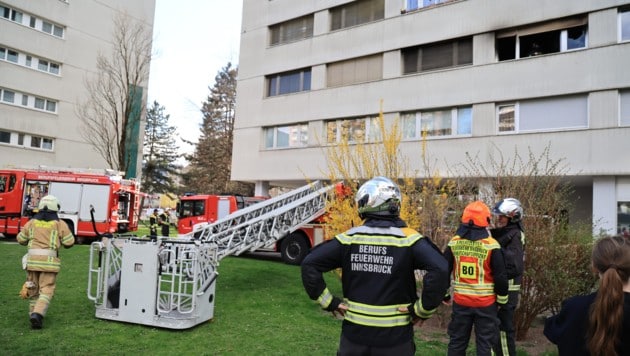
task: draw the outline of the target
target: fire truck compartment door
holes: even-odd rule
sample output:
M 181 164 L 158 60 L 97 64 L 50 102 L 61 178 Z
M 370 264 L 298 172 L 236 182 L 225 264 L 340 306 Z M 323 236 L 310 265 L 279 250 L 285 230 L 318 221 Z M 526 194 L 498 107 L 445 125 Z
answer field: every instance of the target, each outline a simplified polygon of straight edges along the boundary
M 67 214 L 74 215 L 78 214 L 79 210 L 81 193 L 81 184 L 72 183 L 54 182 L 50 182 L 49 194 L 56 196 L 59 200 L 62 211 Z
M 90 212 L 90 205 L 94 206 L 94 217 L 96 222 L 105 222 L 107 219 L 110 201 L 110 186 L 104 185 L 84 185 L 81 197 L 81 199 L 79 219 L 88 221 L 91 219 Z

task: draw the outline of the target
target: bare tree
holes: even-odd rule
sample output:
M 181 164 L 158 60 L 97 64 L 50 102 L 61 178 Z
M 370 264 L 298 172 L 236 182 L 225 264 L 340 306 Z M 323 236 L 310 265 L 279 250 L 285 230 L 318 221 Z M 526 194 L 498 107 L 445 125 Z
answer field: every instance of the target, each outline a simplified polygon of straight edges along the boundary
M 87 100 L 78 107 L 78 113 L 82 121 L 81 134 L 86 141 L 92 144 L 95 150 L 103 157 L 110 167 L 135 176 L 135 172 L 128 172 L 129 168 L 135 166 L 136 151 L 131 151 L 140 144 L 140 121 L 145 108 L 143 88 L 148 82 L 149 68 L 151 59 L 152 37 L 149 26 L 127 15 L 121 15 L 114 18 L 114 32 L 112 38 L 112 48 L 99 53 L 97 57 L 97 73 L 92 77 L 86 79 Z

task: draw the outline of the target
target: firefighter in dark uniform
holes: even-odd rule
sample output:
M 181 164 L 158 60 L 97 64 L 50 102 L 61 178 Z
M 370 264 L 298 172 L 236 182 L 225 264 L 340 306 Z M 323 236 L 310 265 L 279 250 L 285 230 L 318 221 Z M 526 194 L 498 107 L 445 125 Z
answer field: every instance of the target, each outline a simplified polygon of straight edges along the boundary
M 20 292 L 21 297 L 29 300 L 29 317 L 32 329 L 42 329 L 43 321 L 55 292 L 57 275 L 61 267 L 61 262 L 58 256 L 58 251 L 61 246 L 69 248 L 74 245 L 75 239 L 67 224 L 57 216 L 60 206 L 58 199 L 50 194 L 39 200 L 38 211 L 24 226 L 15 238 L 19 244 L 29 246 L 24 267 L 27 271 L 27 280 Z
M 151 239 L 156 239 L 157 237 L 157 230 L 159 222 L 158 209 L 154 209 L 154 210 L 151 216 L 150 214 L 149 221 L 150 235 Z
M 345 317 L 342 326 L 338 355 L 413 355 L 415 351 L 413 336 L 413 325 L 419 325 L 433 314 L 445 295 L 448 283 L 447 263 L 437 247 L 427 238 L 410 228 L 399 218 L 401 195 L 398 186 L 387 178 L 377 177 L 368 181 L 359 188 L 355 198 L 360 218 L 364 219 L 363 225 L 353 228 L 318 246 L 310 252 L 302 263 L 302 277 L 304 288 L 311 299 L 317 300 L 322 308 Z M 322 274 L 337 268 L 342 268 L 343 300 L 331 294 L 324 281 Z M 422 295 L 418 299 L 414 269 L 427 270 L 423 282 Z
M 167 207 L 160 215 L 159 213 L 159 224 L 161 228 L 161 235 L 167 237 L 169 236 L 170 219 L 169 210 Z
M 507 302 L 508 294 L 508 284 L 502 252 L 499 243 L 489 234 L 488 227 L 491 215 L 490 210 L 482 201 L 476 201 L 467 205 L 462 216 L 462 222 L 455 235 L 448 244 L 445 254 L 453 280 L 452 317 L 448 327 L 448 332 L 450 339 L 448 346 L 448 355 L 465 355 L 473 326 L 475 330 L 477 355 L 491 355 L 492 349 L 499 335 L 499 321 L 497 315 L 497 305 L 503 305 Z M 450 301 L 450 295 L 446 300 Z
M 508 302 L 499 309 L 500 331 L 500 336 L 498 341 L 493 349 L 496 355 L 508 355 L 512 356 L 516 355 L 514 315 L 518 302 L 520 291 L 520 287 L 524 270 L 524 251 L 523 249 L 525 237 L 521 222 L 523 214 L 523 210 L 519 200 L 512 198 L 507 198 L 496 203 L 491 213 L 496 216 L 495 228 L 490 230 L 492 235 L 498 242 L 501 246 L 503 252 L 509 284 Z

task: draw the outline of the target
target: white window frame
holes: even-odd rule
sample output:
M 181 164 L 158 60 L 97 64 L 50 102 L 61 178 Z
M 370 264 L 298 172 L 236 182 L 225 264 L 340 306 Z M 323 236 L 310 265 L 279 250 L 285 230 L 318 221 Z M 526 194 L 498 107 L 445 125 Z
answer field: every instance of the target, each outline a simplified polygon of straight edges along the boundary
M 456 0 L 436 0 L 430 1 L 433 3 L 431 4 L 424 5 L 424 0 L 416 0 L 417 5 L 414 8 L 412 5 L 412 1 L 410 0 L 403 0 L 403 7 L 407 12 L 427 8 L 446 3 L 451 2 Z
M 378 122 L 378 115 L 374 115 L 372 116 L 338 119 L 334 120 L 328 120 L 324 122 L 324 134 L 325 144 L 330 145 L 339 145 L 342 141 L 342 133 L 344 124 L 351 124 L 353 121 L 362 123 L 363 135 L 363 141 L 360 142 L 353 139 L 348 139 L 347 143 L 352 144 L 373 143 L 382 141 L 382 134 Z M 333 130 L 335 135 L 334 140 L 330 140 L 328 133 L 330 124 L 334 125 Z M 354 134 L 351 138 L 355 136 Z
M 510 134 L 514 134 L 518 133 L 519 123 L 519 105 L 517 101 L 512 103 L 504 103 L 497 105 L 496 110 L 496 114 L 497 134 L 502 135 Z M 500 131 L 501 124 L 500 119 L 501 107 L 513 107 L 514 113 L 514 123 L 513 130 Z
M 626 127 L 630 126 L 630 90 L 619 90 L 619 126 Z
M 308 123 L 299 123 L 301 124 L 287 125 L 282 125 L 278 126 L 268 127 L 264 129 L 264 148 L 269 150 L 274 149 L 291 149 L 308 147 Z M 287 130 L 289 135 L 297 135 L 301 136 L 298 139 L 292 140 L 289 136 L 288 145 L 284 146 L 278 146 L 278 131 Z M 268 145 L 267 137 L 271 134 L 271 145 Z M 296 142 L 297 144 L 291 146 L 291 142 Z
M 400 116 L 402 120 L 409 119 L 413 119 L 413 135 L 408 135 L 405 129 L 407 128 L 405 122 L 401 122 L 402 136 L 402 140 L 418 140 L 423 138 L 423 132 L 425 131 L 423 128 L 423 114 L 426 115 L 430 113 L 441 112 L 450 112 L 450 126 L 451 134 L 447 135 L 426 135 L 426 139 L 441 139 L 445 138 L 468 137 L 472 136 L 472 127 L 473 123 L 472 110 L 472 106 L 461 106 L 463 107 L 458 107 L 438 109 L 424 110 L 413 112 L 401 113 Z M 459 111 L 465 109 L 471 109 L 471 133 L 458 133 Z
M 625 42 L 630 41 L 630 9 L 626 9 L 624 10 L 620 10 L 618 13 L 618 42 Z M 626 23 L 628 28 L 626 30 L 628 34 L 628 37 L 624 39 L 623 36 L 623 29 L 624 31 L 623 23 L 624 25 L 623 19 L 625 18 L 626 19 Z
M 36 135 L 26 134 L 19 132 L 9 131 L 11 130 L 0 129 L 0 131 L 4 132 L 9 134 L 9 142 L 0 142 L 0 146 L 17 146 L 26 149 L 30 149 L 35 150 L 52 152 L 55 148 L 55 139 L 48 137 Z M 39 139 L 39 143 L 36 147 L 32 145 Z
M 552 132 L 572 130 L 588 129 L 589 124 L 588 111 L 588 96 L 583 94 L 576 94 L 574 95 L 556 96 L 540 98 L 515 102 L 511 102 L 501 103 L 496 105 L 496 133 L 499 135 L 538 132 Z M 501 108 L 510 106 L 514 106 L 514 130 L 510 131 L 500 131 L 500 123 L 499 121 Z M 540 109 L 548 113 L 560 107 L 567 110 L 567 108 L 579 110 L 579 103 L 585 104 L 584 110 L 579 112 L 581 115 L 573 112 L 563 112 L 567 115 L 553 116 L 560 118 L 556 121 L 545 118 L 545 114 L 540 115 Z M 525 112 L 533 115 L 531 118 L 523 116 Z M 581 117 L 585 119 L 585 123 L 579 125 Z M 542 121 L 549 126 L 539 125 Z M 566 117 L 573 120 L 561 120 Z
M 65 34 L 65 27 L 57 24 L 51 21 L 41 19 L 34 16 L 15 9 L 6 5 L 2 4 L 1 6 L 9 10 L 9 17 L 4 17 L 3 14 L 0 17 L 13 22 L 17 23 L 26 27 L 33 28 L 41 32 L 46 33 L 52 36 L 63 39 Z M 44 30 L 44 23 L 50 25 L 50 31 Z
M 25 67 L 34 70 L 47 73 L 52 75 L 61 76 L 61 69 L 62 65 L 60 63 L 46 59 L 37 57 L 26 53 L 22 53 L 7 47 L 0 47 L 1 52 L 0 57 L 0 61 L 4 61 Z M 9 55 L 11 51 L 16 60 L 9 60 Z
M 49 99 L 31 95 L 13 90 L 0 87 L 0 104 L 3 104 L 21 107 L 48 113 L 53 114 L 58 114 L 58 109 L 59 101 Z M 13 93 L 13 101 L 4 101 L 5 92 Z M 38 108 L 36 105 L 42 106 Z M 24 104 L 26 101 L 26 105 Z

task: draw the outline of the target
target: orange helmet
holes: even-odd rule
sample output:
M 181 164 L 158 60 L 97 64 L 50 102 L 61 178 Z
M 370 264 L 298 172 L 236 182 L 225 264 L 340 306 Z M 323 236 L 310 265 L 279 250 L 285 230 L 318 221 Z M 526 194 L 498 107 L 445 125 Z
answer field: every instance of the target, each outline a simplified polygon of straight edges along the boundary
M 478 227 L 486 227 L 489 225 L 491 214 L 489 207 L 481 201 L 474 201 L 466 206 L 463 213 L 462 217 L 461 222 L 465 224 L 474 225 Z

